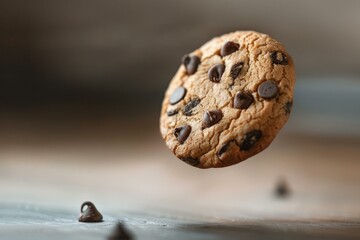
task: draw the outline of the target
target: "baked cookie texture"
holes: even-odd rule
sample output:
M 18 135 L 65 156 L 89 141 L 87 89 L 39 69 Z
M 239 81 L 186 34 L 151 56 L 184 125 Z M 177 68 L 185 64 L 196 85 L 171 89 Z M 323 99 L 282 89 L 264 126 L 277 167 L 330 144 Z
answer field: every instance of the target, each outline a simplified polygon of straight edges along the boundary
M 272 141 L 288 119 L 292 108 L 295 79 L 294 63 L 282 44 L 265 34 L 252 31 L 238 31 L 214 38 L 193 52 L 183 57 L 182 64 L 170 83 L 163 101 L 160 119 L 160 131 L 167 145 L 178 158 L 191 165 L 200 168 L 215 168 L 229 166 L 240 162 L 264 150 Z

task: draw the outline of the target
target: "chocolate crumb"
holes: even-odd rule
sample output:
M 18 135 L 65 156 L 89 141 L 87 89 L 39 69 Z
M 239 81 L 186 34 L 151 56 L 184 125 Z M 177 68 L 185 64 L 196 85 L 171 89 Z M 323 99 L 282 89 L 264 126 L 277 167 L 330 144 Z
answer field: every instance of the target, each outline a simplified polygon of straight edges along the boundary
M 181 145 L 182 144 L 186 141 L 186 140 L 190 134 L 191 132 L 191 128 L 192 130 L 191 126 L 187 125 L 183 125 L 185 126 L 182 126 L 175 128 L 174 134 L 177 139 Z
M 187 91 L 186 88 L 182 87 L 178 87 L 178 89 L 177 87 L 171 95 L 170 98 L 170 104 L 173 105 L 179 102 L 183 99 L 186 94 Z
M 186 55 L 182 58 L 182 62 L 185 68 L 187 73 L 190 75 L 194 74 L 197 70 L 198 66 L 199 65 L 201 61 L 199 57 L 194 55 Z
M 88 201 L 87 201 L 82 204 L 80 209 L 81 213 L 79 218 L 79 222 L 102 222 L 103 218 L 102 214 L 100 213 L 92 202 Z M 85 209 L 84 211 L 84 207 L 88 207 Z
M 222 119 L 223 115 L 222 111 L 220 110 L 214 110 L 210 111 L 206 111 L 203 118 L 202 125 L 202 129 L 204 129 L 212 126 L 217 123 Z
M 231 140 L 231 141 L 223 143 L 220 147 L 217 153 L 217 156 L 220 157 L 229 149 L 231 143 L 237 144 L 235 140 Z
M 234 108 L 241 109 L 247 109 L 254 101 L 254 99 L 251 93 L 239 91 L 240 92 L 237 92 L 234 98 L 233 105 Z
M 271 52 L 270 55 L 271 59 L 274 64 L 286 65 L 288 64 L 288 60 L 286 55 L 284 53 L 277 51 L 273 51 L 275 52 Z
M 216 64 L 210 68 L 208 72 L 208 76 L 209 80 L 216 83 L 220 82 L 222 76 L 225 70 L 225 65 L 223 64 Z
M 234 81 L 237 78 L 240 73 L 242 69 L 244 64 L 243 62 L 240 62 L 235 64 L 231 67 L 230 74 L 230 75 Z
M 167 116 L 173 116 L 177 114 L 179 110 L 177 109 L 172 109 L 167 111 Z
M 279 90 L 276 82 L 272 80 L 266 80 L 259 85 L 258 89 L 258 93 L 260 96 L 262 98 L 266 100 L 270 100 L 274 98 L 278 95 Z
M 225 43 L 222 47 L 220 51 L 220 55 L 223 57 L 229 55 L 233 53 L 239 49 L 240 45 L 234 42 L 230 41 L 229 41 Z
M 250 150 L 258 141 L 262 136 L 262 132 L 258 130 L 254 130 L 252 131 L 247 133 L 243 139 L 240 145 L 240 150 L 245 151 Z
M 133 238 L 133 237 L 129 231 L 125 228 L 123 224 L 119 222 L 120 223 L 117 223 L 112 233 L 108 237 L 107 239 L 110 240 L 132 240 Z
M 188 157 L 180 157 L 181 160 L 188 164 L 192 166 L 196 166 L 200 164 L 200 163 L 199 159 Z
M 183 110 L 183 114 L 186 116 L 191 116 L 192 114 L 192 109 L 196 107 L 199 104 L 201 100 L 199 98 L 195 98 L 190 101 L 190 102 L 186 104 Z
M 274 191 L 275 195 L 280 198 L 285 198 L 289 196 L 291 192 L 287 182 L 286 183 L 285 179 L 280 179 L 277 183 L 275 188 Z

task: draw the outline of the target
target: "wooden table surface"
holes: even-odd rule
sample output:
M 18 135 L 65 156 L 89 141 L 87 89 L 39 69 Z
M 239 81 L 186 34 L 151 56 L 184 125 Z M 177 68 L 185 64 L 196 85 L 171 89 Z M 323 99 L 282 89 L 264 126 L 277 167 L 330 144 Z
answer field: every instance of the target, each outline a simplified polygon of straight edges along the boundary
M 60 144 L 50 144 L 45 141 L 37 144 L 2 144 L 0 154 L 0 239 L 101 239 L 105 239 L 117 221 L 122 221 L 137 239 L 318 239 L 360 239 L 360 154 L 359 141 L 355 139 L 340 139 L 280 134 L 273 144 L 265 151 L 250 159 L 236 166 L 220 169 L 201 170 L 189 166 L 176 159 L 165 146 L 157 133 L 146 134 L 142 139 L 115 140 L 98 142 L 87 141 L 74 143 L 65 141 Z M 81 203 L 87 200 L 93 201 L 104 216 L 104 222 L 93 224 L 78 223 L 77 219 Z M 285 178 L 292 193 L 286 199 L 274 196 L 274 187 L 280 178 Z

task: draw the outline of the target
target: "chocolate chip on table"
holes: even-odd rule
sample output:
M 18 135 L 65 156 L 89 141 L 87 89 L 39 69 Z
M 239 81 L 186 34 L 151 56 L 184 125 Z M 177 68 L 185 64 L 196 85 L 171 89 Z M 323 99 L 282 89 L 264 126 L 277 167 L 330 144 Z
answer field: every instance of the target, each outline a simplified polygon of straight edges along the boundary
M 231 143 L 237 144 L 236 143 L 236 141 L 235 140 L 231 140 L 231 141 L 223 143 L 220 147 L 220 148 L 217 153 L 218 157 L 221 157 L 229 148 Z
M 183 99 L 186 94 L 187 90 L 183 87 L 180 87 L 176 88 L 170 97 L 170 104 L 173 105 L 179 102 Z
M 92 202 L 88 201 L 87 201 L 82 204 L 80 209 L 81 213 L 79 218 L 79 222 L 102 222 L 103 218 L 102 214 L 100 213 Z M 85 209 L 84 211 L 84 207 L 88 207 Z
M 225 65 L 223 64 L 216 64 L 209 69 L 208 74 L 209 80 L 213 82 L 218 83 L 220 81 L 221 77 L 223 74 L 225 70 Z
M 234 42 L 230 41 L 229 41 L 225 43 L 222 47 L 220 51 L 220 55 L 223 57 L 231 54 L 239 49 L 240 45 Z
M 121 222 L 117 223 L 111 234 L 106 238 L 109 240 L 129 240 L 133 239 L 133 237 L 130 233 L 124 226 Z
M 288 60 L 286 55 L 284 53 L 277 51 L 273 51 L 275 52 L 271 52 L 270 55 L 271 59 L 274 64 L 286 65 L 288 64 Z
M 197 70 L 198 66 L 199 65 L 201 61 L 199 57 L 194 55 L 185 55 L 182 59 L 182 63 L 185 67 L 187 73 L 190 75 L 194 74 Z
M 179 111 L 178 109 L 171 109 L 167 111 L 167 116 L 172 116 L 176 115 Z
M 241 109 L 247 109 L 254 101 L 254 99 L 251 93 L 244 92 L 238 91 L 240 92 L 237 92 L 234 98 L 233 104 L 234 108 Z
M 289 196 L 291 192 L 289 187 L 285 179 L 280 179 L 276 184 L 274 191 L 275 195 L 276 196 L 280 198 L 285 198 Z
M 258 130 L 254 130 L 252 131 L 247 133 L 243 139 L 241 140 L 240 149 L 240 150 L 245 151 L 250 150 L 257 142 L 262 136 L 262 132 Z
M 284 107 L 285 111 L 286 114 L 290 114 L 292 109 L 293 102 L 291 101 L 290 101 L 286 103 Z
M 200 102 L 201 100 L 199 98 L 195 98 L 190 101 L 190 102 L 186 104 L 183 110 L 183 114 L 187 116 L 191 116 L 192 114 L 192 109 L 196 107 Z
M 223 115 L 222 111 L 220 110 L 213 110 L 211 111 L 206 111 L 204 115 L 202 123 L 202 129 L 210 127 L 217 123 L 222 119 Z
M 181 145 L 182 144 L 186 141 L 186 140 L 190 134 L 191 132 L 191 128 L 192 130 L 191 126 L 187 125 L 183 125 L 185 126 L 182 126 L 175 128 L 174 134 L 177 139 Z
M 266 80 L 266 81 L 260 84 L 258 88 L 258 94 L 259 94 L 261 98 L 268 100 L 269 100 L 277 96 L 278 92 L 278 87 L 276 82 L 271 80 Z
M 196 166 L 199 165 L 200 161 L 198 159 L 189 157 L 180 157 L 181 160 L 188 164 L 192 166 Z
M 235 64 L 231 67 L 230 74 L 230 75 L 234 81 L 237 78 L 240 73 L 242 69 L 244 64 L 243 62 L 240 62 Z

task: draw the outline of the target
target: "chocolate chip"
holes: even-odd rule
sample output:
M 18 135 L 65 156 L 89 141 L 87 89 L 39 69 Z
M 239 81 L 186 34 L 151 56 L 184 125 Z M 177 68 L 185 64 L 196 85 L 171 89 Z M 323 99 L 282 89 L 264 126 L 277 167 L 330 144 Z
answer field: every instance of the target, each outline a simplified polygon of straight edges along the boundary
M 285 111 L 286 114 L 290 114 L 292 109 L 293 102 L 291 101 L 290 101 L 286 103 L 284 107 Z
M 92 202 L 87 201 L 82 204 L 80 209 L 81 213 L 79 218 L 78 221 L 81 222 L 102 222 L 103 217 L 101 213 L 100 213 Z M 86 206 L 87 207 L 84 212 L 84 207 Z
M 262 132 L 258 130 L 253 130 L 245 135 L 245 136 L 242 140 L 240 146 L 240 150 L 246 151 L 253 147 L 262 136 Z
M 192 109 L 197 106 L 200 102 L 201 100 L 199 98 L 195 98 L 190 101 L 190 102 L 186 104 L 183 110 L 183 114 L 187 116 L 191 116 L 192 114 Z
M 175 90 L 170 97 L 170 104 L 173 105 L 177 103 L 183 99 L 186 94 L 187 90 L 183 87 L 179 87 L 175 89 Z
M 282 179 L 277 182 L 277 183 L 274 190 L 275 195 L 280 198 L 285 198 L 289 196 L 291 192 L 289 187 L 287 183 L 284 179 Z
M 198 56 L 192 55 L 194 56 L 189 55 L 185 55 L 182 59 L 182 63 L 185 67 L 187 73 L 190 75 L 194 74 L 197 70 L 198 66 L 199 65 L 201 60 L 200 59 Z
M 200 161 L 198 159 L 189 157 L 180 157 L 181 160 L 188 164 L 192 166 L 196 166 L 200 164 Z
M 107 239 L 110 240 L 129 240 L 133 239 L 133 238 L 129 231 L 125 228 L 123 224 L 119 222 L 120 223 L 117 223 L 111 234 Z
M 220 110 L 215 110 L 211 111 L 206 111 L 203 118 L 202 127 L 203 129 L 206 128 L 210 127 L 217 123 L 222 119 L 223 115 L 222 111 Z
M 243 67 L 244 63 L 242 62 L 240 62 L 235 64 L 231 67 L 230 74 L 231 78 L 232 76 L 232 79 L 236 79 L 241 71 Z
M 241 91 L 237 92 L 234 98 L 234 103 L 233 101 L 234 108 L 241 109 L 247 109 L 254 101 L 254 99 L 251 93 L 243 92 L 239 92 Z
M 220 53 L 221 56 L 223 57 L 228 55 L 231 54 L 239 49 L 240 45 L 234 42 L 230 41 L 226 42 L 222 47 Z
M 236 141 L 235 140 L 231 140 L 231 141 L 223 143 L 220 147 L 217 153 L 218 157 L 221 157 L 223 153 L 224 154 L 229 148 L 231 143 L 237 144 L 236 143 Z
M 209 69 L 208 74 L 208 78 L 209 76 L 210 81 L 218 83 L 220 81 L 221 77 L 225 70 L 225 65 L 223 64 L 217 64 L 215 65 Z
M 187 125 L 183 125 L 185 126 L 182 126 L 175 128 L 174 134 L 177 139 L 181 145 L 182 144 L 186 141 L 186 140 L 191 132 L 191 126 Z
M 258 94 L 264 99 L 268 100 L 273 98 L 277 96 L 278 92 L 278 87 L 276 82 L 271 80 L 266 80 L 265 82 L 261 83 L 259 87 L 258 88 Z
M 167 111 L 167 116 L 173 116 L 177 114 L 179 110 L 177 109 L 172 109 Z
M 288 60 L 286 55 L 284 53 L 277 51 L 273 51 L 275 52 L 271 52 L 270 55 L 271 59 L 274 64 L 286 65 L 288 64 Z

